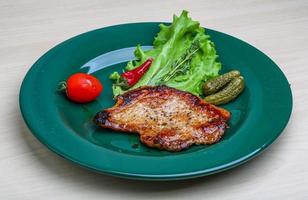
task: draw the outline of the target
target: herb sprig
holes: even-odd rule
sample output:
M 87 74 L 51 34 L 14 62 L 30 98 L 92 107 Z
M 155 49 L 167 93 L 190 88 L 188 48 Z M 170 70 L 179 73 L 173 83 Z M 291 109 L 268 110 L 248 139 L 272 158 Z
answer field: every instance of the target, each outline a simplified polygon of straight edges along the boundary
M 172 64 L 172 70 L 162 77 L 160 82 L 161 84 L 166 82 L 173 78 L 175 76 L 180 74 L 184 74 L 188 69 L 190 65 L 190 62 L 194 54 L 198 51 L 200 47 L 199 42 L 198 40 L 195 40 L 183 55 Z

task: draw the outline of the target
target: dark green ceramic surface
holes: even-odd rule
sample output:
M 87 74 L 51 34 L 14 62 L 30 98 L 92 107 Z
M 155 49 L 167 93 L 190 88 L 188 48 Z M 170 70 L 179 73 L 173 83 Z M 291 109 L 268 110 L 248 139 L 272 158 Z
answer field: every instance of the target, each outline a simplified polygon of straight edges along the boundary
M 164 180 L 185 179 L 213 174 L 236 166 L 252 158 L 261 152 L 278 137 L 286 125 L 290 116 L 292 108 L 292 97 L 289 83 L 277 65 L 263 53 L 245 42 L 223 33 L 208 29 L 207 32 L 215 43 L 220 59 L 223 64 L 223 72 L 235 69 L 240 70 L 246 81 L 246 88 L 239 98 L 225 106 L 232 114 L 228 129 L 220 142 L 209 146 L 193 146 L 189 149 L 181 152 L 169 152 L 149 148 L 140 143 L 137 134 L 121 133 L 96 127 L 91 121 L 95 113 L 114 104 L 111 88 L 111 82 L 108 78 L 109 74 L 116 70 L 121 71 L 125 63 L 116 64 L 92 73 L 100 79 L 104 86 L 104 91 L 96 101 L 86 104 L 75 104 L 56 92 L 58 83 L 74 73 L 88 70 L 86 69 L 80 70 L 81 66 L 96 57 L 108 52 L 138 45 L 151 45 L 154 37 L 159 30 L 158 23 L 136 23 L 112 26 L 88 32 L 75 37 L 64 42 L 53 48 L 45 54 L 31 67 L 22 84 L 20 94 L 20 106 L 22 114 L 29 128 L 38 139 L 50 149 L 61 156 L 89 169 L 104 173 L 127 178 L 155 180 Z

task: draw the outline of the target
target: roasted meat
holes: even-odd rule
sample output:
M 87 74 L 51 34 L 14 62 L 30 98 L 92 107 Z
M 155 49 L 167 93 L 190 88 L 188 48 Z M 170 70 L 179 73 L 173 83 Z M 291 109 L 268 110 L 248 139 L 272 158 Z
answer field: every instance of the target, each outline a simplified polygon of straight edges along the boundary
M 207 103 L 200 98 L 190 93 L 165 86 L 146 86 L 125 93 L 117 97 L 115 106 L 111 108 L 98 112 L 94 118 L 94 122 L 99 126 L 116 130 L 121 131 L 139 133 L 141 142 L 149 146 L 170 151 L 179 151 L 185 149 L 194 144 L 211 144 L 219 141 L 227 127 L 226 121 L 230 118 L 230 113 L 226 110 Z

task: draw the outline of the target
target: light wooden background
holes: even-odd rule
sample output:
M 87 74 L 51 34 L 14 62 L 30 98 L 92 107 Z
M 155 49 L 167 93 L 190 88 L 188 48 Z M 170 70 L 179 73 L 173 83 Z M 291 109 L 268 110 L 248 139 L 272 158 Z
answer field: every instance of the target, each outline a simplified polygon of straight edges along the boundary
M 239 199 L 308 199 L 308 93 L 307 89 L 308 85 L 308 1 L 287 1 L 283 0 L 257 1 L 233 1 L 229 0 L 221 1 L 193 1 L 143 0 L 126 1 L 112 0 L 108 1 L 70 0 L 52 0 L 48 1 L 34 0 L 20 1 L 0 0 L 0 73 L 1 87 L 0 144 L 0 199 L 108 199 Z M 55 45 L 75 35 L 94 29 L 115 24 L 130 22 L 151 21 L 170 21 L 173 13 L 179 14 L 182 9 L 189 10 L 193 18 L 199 20 L 203 26 L 218 30 L 240 38 L 255 46 L 270 56 L 281 68 L 288 78 L 292 88 L 294 101 L 293 113 L 289 123 L 282 135 L 265 153 L 246 164 L 229 171 L 211 176 L 187 181 L 171 182 L 152 182 L 125 180 L 98 174 L 86 170 L 74 165 L 51 152 L 36 140 L 26 127 L 21 117 L 18 105 L 18 95 L 20 85 L 25 74 L 31 66 L 42 54 Z

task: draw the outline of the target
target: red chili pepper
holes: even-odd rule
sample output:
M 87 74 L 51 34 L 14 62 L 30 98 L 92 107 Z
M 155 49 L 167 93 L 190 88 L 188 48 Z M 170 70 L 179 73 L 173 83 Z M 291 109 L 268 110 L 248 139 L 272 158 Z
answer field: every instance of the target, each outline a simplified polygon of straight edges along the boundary
M 127 85 L 125 86 L 130 87 L 136 84 L 147 71 L 151 65 L 153 61 L 153 58 L 149 58 L 142 64 L 136 68 L 132 70 L 124 72 L 121 76 L 125 83 L 124 85 Z

